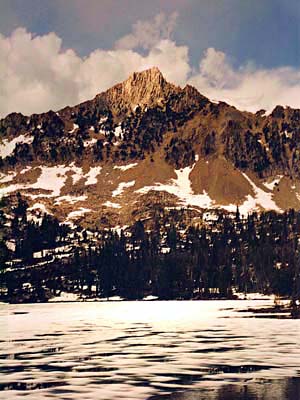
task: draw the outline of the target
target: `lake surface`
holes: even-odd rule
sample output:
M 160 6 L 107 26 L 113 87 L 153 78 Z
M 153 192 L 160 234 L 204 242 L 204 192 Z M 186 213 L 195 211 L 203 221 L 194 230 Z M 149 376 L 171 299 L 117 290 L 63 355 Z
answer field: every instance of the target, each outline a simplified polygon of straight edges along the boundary
M 235 312 L 250 307 L 271 304 L 266 301 L 212 301 L 118 302 L 14 305 L 0 304 L 0 399 L 95 399 L 120 399 L 227 400 L 231 399 L 256 400 L 300 400 L 300 320 L 291 320 L 268 318 L 252 318 L 249 312 Z

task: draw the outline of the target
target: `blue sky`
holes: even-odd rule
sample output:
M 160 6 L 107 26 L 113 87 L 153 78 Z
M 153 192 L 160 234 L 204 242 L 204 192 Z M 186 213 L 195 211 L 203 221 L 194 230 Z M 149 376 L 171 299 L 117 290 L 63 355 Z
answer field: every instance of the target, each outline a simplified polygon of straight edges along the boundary
M 298 107 L 298 90 L 300 86 L 300 0 L 90 0 L 0 0 L 0 62 L 0 73 L 9 79 L 0 79 L 0 116 L 11 111 L 33 112 L 45 111 L 49 108 L 57 108 L 89 98 L 127 76 L 133 70 L 138 70 L 156 63 L 169 80 L 181 85 L 192 83 L 205 95 L 226 101 L 238 107 L 254 111 L 260 108 L 270 108 L 280 102 Z M 60 71 L 55 66 L 64 64 L 64 71 Z M 21 100 L 27 95 L 26 103 Z M 43 66 L 43 59 L 48 63 Z
M 251 60 L 263 67 L 276 67 L 284 65 L 300 66 L 300 0 L 151 0 L 16 0 L 0 0 L 0 32 L 7 35 L 19 26 L 25 27 L 31 32 L 38 34 L 44 34 L 54 30 L 63 40 L 64 46 L 74 48 L 80 55 L 86 55 L 96 48 L 110 49 L 118 38 L 130 32 L 132 24 L 138 20 L 150 19 L 160 12 L 171 13 L 175 10 L 178 14 L 177 26 L 173 38 L 180 44 L 188 45 L 190 50 L 190 56 L 192 63 L 197 63 L 200 56 L 206 48 L 213 47 L 224 52 L 233 59 L 235 65 Z

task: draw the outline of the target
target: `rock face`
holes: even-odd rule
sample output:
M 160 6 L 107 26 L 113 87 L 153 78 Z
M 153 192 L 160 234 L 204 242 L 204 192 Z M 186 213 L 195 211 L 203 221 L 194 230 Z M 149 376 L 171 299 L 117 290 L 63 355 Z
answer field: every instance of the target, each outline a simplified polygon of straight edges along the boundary
M 118 84 L 106 92 L 104 96 L 108 104 L 112 106 L 121 105 L 120 109 L 125 108 L 135 112 L 136 107 L 152 107 L 158 104 L 163 104 L 170 93 L 179 93 L 180 89 L 173 85 L 166 82 L 166 81 L 158 68 L 155 67 L 145 71 L 133 73 L 125 82 Z
M 225 103 L 215 103 L 203 96 L 194 88 L 188 85 L 183 89 L 167 82 L 159 70 L 155 67 L 148 70 L 134 73 L 125 81 L 79 105 L 28 117 L 14 112 L 0 121 L 0 167 L 0 195 L 13 197 L 19 191 L 25 196 L 35 216 L 42 212 L 52 213 L 61 219 L 93 226 L 112 226 L 130 224 L 137 219 L 149 218 L 163 207 L 175 208 L 182 207 L 191 210 L 194 218 L 206 211 L 219 208 L 234 212 L 238 204 L 244 214 L 255 210 L 274 210 L 279 212 L 289 208 L 300 209 L 300 110 L 277 106 L 270 115 L 266 116 L 263 110 L 255 114 L 240 111 Z
M 131 112 L 135 112 L 137 109 L 142 110 L 158 107 L 163 108 L 167 106 L 170 101 L 177 99 L 181 103 L 179 108 L 177 103 L 177 109 L 181 108 L 181 111 L 186 106 L 196 105 L 201 99 L 206 99 L 198 93 L 195 89 L 188 85 L 183 89 L 167 82 L 160 71 L 156 66 L 152 68 L 141 72 L 135 72 L 125 81 L 116 85 L 104 93 L 98 95 L 95 100 L 101 104 L 105 104 L 116 116 L 127 114 Z

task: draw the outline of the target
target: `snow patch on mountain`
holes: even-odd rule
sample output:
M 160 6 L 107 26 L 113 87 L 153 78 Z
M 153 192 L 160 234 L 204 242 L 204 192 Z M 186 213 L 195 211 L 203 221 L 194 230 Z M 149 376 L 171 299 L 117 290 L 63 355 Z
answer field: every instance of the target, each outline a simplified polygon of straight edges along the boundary
M 42 203 L 36 202 L 38 203 L 34 203 L 30 208 L 29 206 L 28 211 L 33 211 L 38 210 L 42 212 L 47 214 L 51 214 L 51 213 L 46 207 L 43 203 Z
M 11 140 L 5 139 L 4 139 L 0 145 L 0 157 L 4 158 L 11 155 L 15 149 L 16 145 L 20 143 L 25 144 L 25 143 L 30 144 L 33 142 L 34 137 L 32 136 L 19 135 L 19 136 Z
M 263 185 L 270 190 L 273 191 L 275 187 L 276 186 L 278 185 L 283 177 L 283 175 L 280 175 L 275 178 L 275 179 L 270 182 L 264 182 Z
M 282 212 L 282 211 L 276 204 L 273 199 L 272 200 L 273 195 L 272 193 L 268 193 L 264 191 L 255 185 L 255 184 L 244 172 L 243 175 L 247 180 L 250 184 L 256 196 L 255 198 L 256 204 L 266 210 L 273 210 L 278 212 Z
M 259 209 L 256 199 L 252 196 L 251 195 L 247 195 L 245 201 L 240 205 L 239 206 L 239 211 L 242 216 L 246 216 L 250 213 Z M 231 204 L 229 205 L 221 205 L 217 206 L 229 212 L 234 213 L 237 209 L 237 205 L 235 204 Z
M 203 191 L 203 194 L 194 194 L 191 186 L 191 182 L 189 176 L 194 167 L 195 163 L 192 167 L 187 167 L 174 171 L 178 178 L 170 180 L 172 181 L 168 184 L 164 184 L 158 183 L 153 186 L 148 186 L 140 189 L 135 192 L 144 194 L 147 193 L 151 190 L 160 191 L 164 191 L 177 196 L 180 201 L 182 205 L 186 206 L 190 205 L 197 206 L 203 208 L 208 208 L 213 206 L 213 201 L 205 191 Z
M 88 173 L 83 176 L 88 180 L 85 181 L 85 185 L 92 185 L 97 184 L 97 177 L 100 173 L 102 169 L 102 167 L 98 166 L 96 167 L 91 167 Z
M 74 185 L 75 184 L 85 177 L 85 185 L 97 184 L 97 177 L 101 171 L 102 167 L 99 166 L 90 168 L 89 173 L 83 174 L 82 167 L 76 167 L 74 163 L 69 166 L 62 165 L 54 166 L 41 166 L 37 167 L 42 171 L 34 184 L 13 184 L 0 188 L 0 195 L 1 197 L 19 190 L 26 190 L 31 189 L 42 190 L 46 190 L 50 192 L 45 194 L 30 194 L 31 199 L 35 199 L 45 197 L 49 198 L 52 197 L 59 197 L 61 190 L 64 186 L 67 179 L 67 174 L 71 174 Z M 9 172 L 6 174 L 0 172 L 0 184 L 5 183 L 12 182 L 17 175 L 17 172 Z M 63 201 L 69 201 L 70 203 L 85 200 L 87 196 L 81 197 L 63 196 L 57 200 L 57 204 Z M 26 172 L 30 169 L 26 168 L 19 173 L 22 174 Z
M 80 127 L 75 123 L 73 123 L 73 127 L 72 130 L 68 131 L 71 133 L 74 133 L 75 131 L 76 130 Z
M 97 144 L 97 139 L 95 138 L 91 138 L 93 139 L 85 140 L 83 143 L 85 148 L 93 146 L 96 142 Z
M 121 125 L 119 125 L 115 128 L 114 133 L 114 135 L 118 138 L 120 138 L 122 134 L 122 129 Z
M 259 211 L 261 208 L 265 210 L 273 210 L 278 212 L 282 212 L 282 211 L 273 200 L 273 194 L 266 192 L 258 187 L 256 185 L 244 172 L 243 174 L 244 178 L 250 183 L 255 194 L 255 197 L 251 196 L 252 195 L 247 195 L 246 199 L 239 207 L 239 211 L 241 215 L 245 216 L 250 213 L 254 211 Z M 227 206 L 220 205 L 220 207 L 230 212 L 236 212 L 237 204 L 231 204 Z M 272 190 L 271 187 L 271 182 L 269 189 Z
M 75 184 L 80 181 L 83 177 L 83 173 L 82 168 L 78 167 L 75 166 L 74 162 L 71 164 L 70 165 L 71 169 L 69 169 L 73 172 L 72 175 L 73 184 Z
M 8 186 L 2 187 L 0 189 L 0 199 L 5 196 L 11 193 L 24 189 L 26 189 L 26 186 L 19 184 L 13 184 Z
M 20 171 L 21 176 L 22 175 L 31 170 L 33 168 L 30 166 L 28 166 L 26 167 Z
M 3 183 L 10 182 L 15 178 L 16 174 L 15 172 L 8 172 L 7 174 L 1 173 L 0 174 L 0 183 Z
M 118 209 L 122 207 L 121 206 L 120 204 L 109 201 L 105 201 L 107 202 L 103 203 L 103 205 L 110 208 L 114 208 Z
M 106 122 L 108 118 L 107 116 L 104 116 L 99 119 L 99 124 Z
M 81 217 L 86 213 L 92 212 L 91 211 L 91 209 L 82 207 L 80 207 L 80 208 L 76 210 L 69 213 L 67 219 L 68 220 L 75 219 L 79 217 Z
M 27 218 L 29 221 L 33 221 L 36 223 L 37 223 L 41 224 L 43 219 L 44 214 L 51 214 L 53 213 L 49 211 L 43 203 L 34 203 L 33 206 L 29 207 L 28 210 L 29 214 L 28 212 Z
M 66 196 L 61 196 L 57 198 L 56 197 L 55 204 L 61 204 L 62 202 L 66 202 L 72 204 L 77 203 L 75 202 L 83 201 L 87 200 L 88 197 L 85 195 L 78 196 L 64 195 Z
M 118 186 L 112 193 L 112 197 L 116 197 L 120 195 L 124 192 L 124 190 L 135 185 L 135 180 L 128 182 L 121 182 Z
M 41 174 L 38 179 L 37 182 L 30 186 L 31 188 L 36 189 L 42 189 L 52 191 L 52 194 L 48 195 L 42 195 L 39 197 L 56 197 L 60 195 L 60 192 L 64 185 L 67 178 L 65 175 L 71 168 L 61 165 L 51 167 L 45 166 L 40 167 L 41 169 Z
M 125 171 L 135 167 L 139 164 L 137 163 L 133 163 L 131 164 L 130 164 L 122 166 L 114 166 L 114 169 L 120 169 L 121 171 Z

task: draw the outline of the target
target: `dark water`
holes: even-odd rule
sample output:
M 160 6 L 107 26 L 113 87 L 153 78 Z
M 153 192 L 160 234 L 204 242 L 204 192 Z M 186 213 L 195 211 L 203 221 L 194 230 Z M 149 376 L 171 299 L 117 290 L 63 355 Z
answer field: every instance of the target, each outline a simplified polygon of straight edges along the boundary
M 256 400 L 300 400 L 300 320 L 248 318 L 249 314 L 235 311 L 252 306 L 266 305 L 266 301 L 259 302 L 241 301 L 221 301 L 175 302 L 125 302 L 13 305 L 0 305 L 0 399 L 26 398 L 30 399 L 118 399 L 227 400 L 231 399 Z
M 239 384 L 231 385 L 233 384 L 224 385 L 217 389 L 200 389 L 196 391 L 179 392 L 169 395 L 152 397 L 151 400 L 279 400 L 283 399 L 300 400 L 300 378 L 291 378 L 289 379 L 284 379 L 268 381 L 264 380 L 256 382 L 246 382 L 243 384 Z

